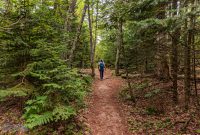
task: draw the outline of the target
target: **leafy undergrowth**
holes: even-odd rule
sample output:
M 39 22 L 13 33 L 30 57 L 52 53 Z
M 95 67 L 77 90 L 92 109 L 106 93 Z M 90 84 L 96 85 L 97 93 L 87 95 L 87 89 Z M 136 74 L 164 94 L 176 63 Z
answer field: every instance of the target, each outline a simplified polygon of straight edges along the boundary
M 25 99 L 15 98 L 14 100 L 12 97 L 12 100 L 6 101 L 0 103 L 0 134 L 3 135 L 3 134 L 8 135 L 20 135 L 24 134 L 33 135 L 76 135 L 82 135 L 83 133 L 83 126 L 82 122 L 78 121 L 75 117 L 67 121 L 60 121 L 56 123 L 47 124 L 31 130 L 25 127 L 25 122 L 23 118 L 22 119 L 23 111 L 23 106 Z
M 174 135 L 185 134 L 198 134 L 200 127 L 200 114 L 194 105 L 194 101 L 191 101 L 190 108 L 188 111 L 184 111 L 184 107 L 183 82 L 181 81 L 178 82 L 179 86 L 178 91 L 179 89 L 179 101 L 180 101 L 178 105 L 174 105 L 172 101 L 172 97 L 171 84 L 170 82 L 162 82 L 156 79 L 151 77 L 145 78 L 138 77 L 133 79 L 132 80 L 132 87 L 134 94 L 134 101 L 131 97 L 129 91 L 126 87 L 121 91 L 120 96 L 124 101 L 124 106 L 130 128 L 133 134 L 158 134 L 171 135 L 176 134 Z
M 26 85 L 20 85 L 19 92 L 12 92 L 17 88 L 18 91 L 18 85 L 12 89 L 0 91 L 5 95 L 0 96 L 0 134 L 9 134 L 13 135 L 18 134 L 41 135 L 78 135 L 83 133 L 83 124 L 76 118 L 79 113 L 80 109 L 85 108 L 84 98 L 90 89 L 90 85 L 92 80 L 91 77 L 86 74 L 80 73 L 75 70 L 74 74 L 67 73 L 62 75 L 71 77 L 69 78 L 65 78 L 61 81 L 58 81 L 58 84 L 54 83 L 45 84 L 43 88 L 50 87 L 47 92 L 43 91 L 46 89 L 37 89 L 34 93 L 28 94 L 21 94 L 24 90 L 20 88 L 25 88 Z M 28 82 L 23 82 L 26 84 Z M 34 87 L 30 87 L 31 89 Z M 40 95 L 38 94 L 40 91 Z

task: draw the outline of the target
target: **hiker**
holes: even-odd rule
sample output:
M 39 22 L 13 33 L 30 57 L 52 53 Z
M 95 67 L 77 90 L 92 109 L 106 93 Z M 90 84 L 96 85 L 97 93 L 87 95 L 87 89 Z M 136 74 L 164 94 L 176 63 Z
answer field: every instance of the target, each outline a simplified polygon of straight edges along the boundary
M 98 63 L 98 67 L 100 74 L 100 79 L 103 80 L 104 74 L 105 64 L 102 59 L 101 61 L 100 59 L 99 65 Z

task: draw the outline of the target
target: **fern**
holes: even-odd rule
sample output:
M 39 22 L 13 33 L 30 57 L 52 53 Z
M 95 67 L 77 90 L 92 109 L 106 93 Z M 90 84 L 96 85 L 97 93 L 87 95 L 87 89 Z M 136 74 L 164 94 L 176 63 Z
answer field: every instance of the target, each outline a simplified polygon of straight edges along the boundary
M 55 107 L 53 111 L 48 111 L 41 114 L 34 114 L 32 113 L 24 118 L 26 118 L 26 121 L 25 125 L 26 127 L 31 129 L 35 127 L 50 123 L 50 122 L 54 121 L 56 122 L 60 120 L 68 120 L 70 117 L 75 115 L 76 114 L 74 109 L 72 107 L 68 106 L 58 106 L 60 107 Z
M 47 96 L 37 96 L 36 99 L 30 100 L 29 99 L 26 103 L 27 106 L 25 108 L 25 114 L 22 116 L 26 119 L 28 119 L 28 118 L 31 114 L 35 114 L 40 113 L 46 108 L 47 108 Z
M 147 95 L 146 93 L 144 97 L 146 98 L 150 98 L 156 95 L 161 92 L 160 89 L 154 89 L 154 90 L 147 93 Z
M 35 98 L 37 99 L 29 100 L 27 101 L 27 105 L 25 108 L 25 113 L 23 116 L 24 119 L 26 120 L 25 125 L 26 127 L 31 129 L 35 127 L 50 123 L 51 122 L 56 122 L 62 120 L 68 120 L 70 117 L 75 115 L 76 114 L 76 110 L 73 107 L 69 106 L 64 106 L 57 104 L 59 105 L 51 105 L 50 106 L 49 101 L 47 96 L 39 96 Z
M 55 121 L 62 120 L 67 120 L 72 116 L 76 114 L 76 111 L 70 106 L 57 106 L 59 107 L 55 107 L 54 111 L 53 109 L 53 114 Z
M 53 106 L 49 106 L 48 101 L 48 100 L 47 96 L 39 96 L 34 100 L 29 100 L 27 101 L 27 105 L 25 109 L 26 111 L 23 117 L 26 121 L 25 125 L 26 127 L 31 129 L 37 126 L 41 126 L 42 125 L 47 124 L 53 121 L 56 122 L 60 120 L 67 120 L 72 116 L 76 114 L 76 112 L 74 108 L 70 106 L 63 106 L 59 105 Z M 50 111 L 51 109 L 53 111 Z M 49 111 L 47 111 L 48 109 Z
M 36 99 L 30 100 L 29 100 L 26 102 L 27 106 L 25 108 L 25 115 L 24 113 L 23 117 L 26 121 L 25 126 L 28 128 L 32 129 L 33 127 L 45 124 L 53 120 L 53 117 L 52 112 L 48 111 L 44 111 L 47 106 L 47 96 L 37 96 Z
M 134 88 L 137 90 L 143 90 L 149 86 L 149 83 L 148 82 L 144 82 L 144 83 L 134 85 Z
M 37 126 L 43 125 L 48 123 L 52 121 L 53 121 L 53 117 L 52 112 L 45 112 L 45 113 L 38 115 L 40 114 L 32 114 L 27 117 L 25 125 L 26 127 L 31 129 Z

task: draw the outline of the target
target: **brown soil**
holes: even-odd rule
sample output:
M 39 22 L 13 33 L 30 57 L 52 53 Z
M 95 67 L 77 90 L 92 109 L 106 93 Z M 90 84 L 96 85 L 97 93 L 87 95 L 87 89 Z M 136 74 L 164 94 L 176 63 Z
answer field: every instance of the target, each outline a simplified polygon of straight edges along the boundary
M 99 73 L 100 72 L 96 71 L 96 76 L 95 80 L 93 84 L 93 89 L 92 98 L 90 99 L 89 106 L 85 115 L 86 119 L 86 122 L 90 130 L 90 133 L 86 133 L 92 135 L 129 135 L 128 130 L 128 125 L 124 116 L 122 115 L 124 114 L 120 103 L 118 99 L 118 94 L 123 84 L 123 80 L 120 78 L 112 76 L 112 74 L 110 70 L 106 70 L 104 80 L 100 80 L 99 77 Z
M 92 96 L 89 103 L 89 107 L 84 117 L 86 118 L 86 122 L 90 131 L 90 133 L 86 133 L 86 134 L 91 135 L 129 135 L 128 130 L 128 124 L 127 124 L 124 116 L 122 115 L 124 114 L 119 101 L 118 99 L 118 95 L 120 88 L 123 84 L 123 80 L 120 78 L 112 76 L 112 74 L 110 70 L 106 70 L 104 80 L 101 81 L 99 78 L 99 73 L 100 72 L 96 71 L 96 76 L 95 80 L 93 84 L 93 91 Z

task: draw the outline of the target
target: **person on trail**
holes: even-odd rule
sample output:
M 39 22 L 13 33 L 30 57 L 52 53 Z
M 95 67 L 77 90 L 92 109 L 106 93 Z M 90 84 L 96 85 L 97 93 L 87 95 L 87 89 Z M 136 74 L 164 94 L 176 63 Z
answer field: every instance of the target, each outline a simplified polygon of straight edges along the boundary
M 104 74 L 105 64 L 102 59 L 101 61 L 100 59 L 99 65 L 98 63 L 98 67 L 100 74 L 100 79 L 103 80 Z

